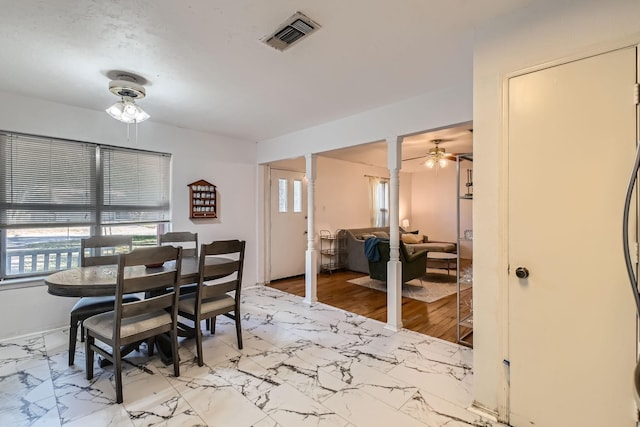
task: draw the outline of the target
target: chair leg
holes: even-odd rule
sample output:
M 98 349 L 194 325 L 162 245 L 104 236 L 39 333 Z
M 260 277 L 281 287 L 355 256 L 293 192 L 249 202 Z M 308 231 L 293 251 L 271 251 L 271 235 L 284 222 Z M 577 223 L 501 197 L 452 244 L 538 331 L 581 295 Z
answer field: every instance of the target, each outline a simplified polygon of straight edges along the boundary
M 69 347 L 68 362 L 69 366 L 75 365 L 74 364 L 76 345 L 77 336 L 78 324 L 77 320 L 73 317 L 71 317 L 69 335 Z
M 83 321 L 81 320 L 79 321 L 80 327 L 80 341 L 83 342 L 85 341 L 85 333 L 83 325 Z
M 115 383 L 116 387 L 116 403 L 123 403 L 122 378 L 122 360 L 119 345 L 115 345 L 113 349 Z
M 91 347 L 94 342 L 94 338 L 89 334 L 87 334 L 85 345 L 85 365 L 86 363 L 85 369 L 87 381 L 93 379 L 94 357 L 94 353 Z
M 216 316 L 212 316 L 214 317 L 210 318 L 210 332 L 212 335 L 215 334 L 216 325 L 216 321 L 217 317 Z
M 147 340 L 148 356 L 150 357 L 154 355 L 155 345 L 155 337 L 152 337 Z
M 240 313 L 236 310 L 235 317 L 235 322 L 237 335 L 238 347 L 241 350 L 243 347 L 242 339 L 241 318 Z
M 203 366 L 203 355 L 202 344 L 203 338 L 202 331 L 200 327 L 196 327 L 195 330 L 196 338 L 197 356 L 198 364 L 199 366 Z M 195 324 L 200 325 L 200 321 Z
M 179 369 L 179 358 L 178 349 L 177 334 L 177 330 L 174 330 L 170 332 L 172 352 L 173 361 L 174 369 L 174 376 L 178 378 L 180 374 Z

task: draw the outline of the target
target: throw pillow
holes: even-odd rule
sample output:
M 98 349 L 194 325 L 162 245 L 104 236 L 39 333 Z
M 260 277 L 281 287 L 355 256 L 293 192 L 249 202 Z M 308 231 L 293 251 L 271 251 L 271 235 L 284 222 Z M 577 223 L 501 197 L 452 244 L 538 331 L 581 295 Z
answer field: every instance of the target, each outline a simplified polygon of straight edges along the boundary
M 359 234 L 358 238 L 363 240 L 367 240 L 368 238 L 372 238 L 376 236 L 372 235 L 374 234 L 364 233 L 360 235 Z
M 375 231 L 371 233 L 376 237 L 383 239 L 389 239 L 389 236 L 387 232 L 383 231 Z
M 404 234 L 402 234 L 401 239 L 405 244 L 412 244 L 421 243 L 422 241 L 422 237 L 414 234 L 408 233 Z

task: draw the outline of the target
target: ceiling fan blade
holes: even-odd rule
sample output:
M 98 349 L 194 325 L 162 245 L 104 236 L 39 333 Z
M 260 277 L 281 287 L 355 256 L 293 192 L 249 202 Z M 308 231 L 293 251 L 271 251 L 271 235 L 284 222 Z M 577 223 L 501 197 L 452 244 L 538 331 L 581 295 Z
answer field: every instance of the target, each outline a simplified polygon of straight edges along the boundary
M 448 159 L 446 160 L 456 161 L 456 156 L 459 154 L 457 153 L 448 153 L 443 156 L 443 158 Z M 423 155 L 421 156 L 404 159 L 401 160 L 403 161 L 408 161 L 420 159 L 429 157 L 429 155 Z
M 415 160 L 423 158 L 425 158 L 430 157 L 427 155 L 423 155 L 421 156 L 415 157 L 404 159 L 401 160 L 404 161 L 408 161 Z

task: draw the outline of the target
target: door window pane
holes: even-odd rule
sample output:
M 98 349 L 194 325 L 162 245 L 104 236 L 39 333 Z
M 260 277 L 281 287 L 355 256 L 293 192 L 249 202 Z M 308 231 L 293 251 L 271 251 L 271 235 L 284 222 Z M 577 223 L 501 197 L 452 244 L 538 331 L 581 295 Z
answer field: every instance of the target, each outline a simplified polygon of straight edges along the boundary
M 281 213 L 288 212 L 288 180 L 281 178 L 278 180 L 279 190 L 279 206 L 278 211 Z
M 302 181 L 300 180 L 294 180 L 293 183 L 293 211 L 297 213 L 303 212 L 302 211 Z

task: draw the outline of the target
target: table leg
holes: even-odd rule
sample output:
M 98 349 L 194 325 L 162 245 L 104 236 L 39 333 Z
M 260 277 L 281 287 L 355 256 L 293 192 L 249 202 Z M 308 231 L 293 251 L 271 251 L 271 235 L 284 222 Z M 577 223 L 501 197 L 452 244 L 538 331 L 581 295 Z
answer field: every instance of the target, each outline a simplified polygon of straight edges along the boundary
M 157 349 L 162 362 L 166 365 L 169 365 L 173 363 L 172 355 L 171 344 L 170 338 L 168 334 L 162 334 L 157 336 L 156 335 L 155 345 L 156 349 Z

